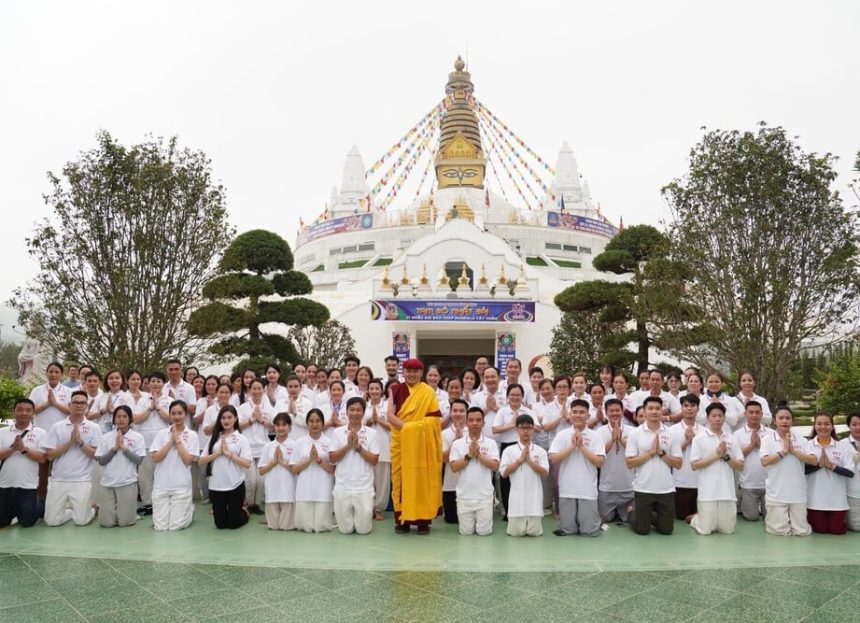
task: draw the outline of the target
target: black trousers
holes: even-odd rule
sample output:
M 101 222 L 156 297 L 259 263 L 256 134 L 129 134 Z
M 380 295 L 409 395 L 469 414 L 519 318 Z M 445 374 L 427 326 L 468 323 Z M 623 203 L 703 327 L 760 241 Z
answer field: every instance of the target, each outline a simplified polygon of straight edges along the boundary
M 456 491 L 442 491 L 443 501 L 443 505 L 444 519 L 445 523 L 454 524 L 458 524 L 458 519 L 456 497 Z
M 11 488 L 0 488 L 0 527 L 5 527 L 10 525 L 13 519 L 17 517 L 20 527 L 32 527 L 44 514 L 44 502 L 40 502 L 37 498 L 37 489 Z
M 210 489 L 210 501 L 213 509 L 214 521 L 217 529 L 235 529 L 241 527 L 247 523 L 248 517 L 243 508 L 245 497 L 245 483 L 243 482 L 236 488 L 231 491 L 215 491 Z
M 674 493 L 657 494 L 640 492 L 634 492 L 634 499 L 635 509 L 630 518 L 631 529 L 638 534 L 645 535 L 649 533 L 652 523 L 658 533 L 667 535 L 672 533 L 674 526 L 675 514 Z
M 509 477 L 502 477 L 499 473 L 499 478 L 502 507 L 503 507 L 503 515 L 506 519 L 508 510 L 508 504 L 511 486 Z M 507 443 L 501 443 L 499 457 L 503 454 L 506 448 L 517 444 L 517 442 L 509 442 Z

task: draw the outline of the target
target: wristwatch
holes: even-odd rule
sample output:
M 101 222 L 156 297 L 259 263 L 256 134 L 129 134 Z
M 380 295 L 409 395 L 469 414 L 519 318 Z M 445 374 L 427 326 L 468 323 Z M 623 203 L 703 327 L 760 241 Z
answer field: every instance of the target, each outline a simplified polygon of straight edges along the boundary
M 25 455 L 28 454 L 29 450 L 29 448 L 25 446 L 23 450 L 19 451 L 22 452 L 20 453 Z
M 731 458 L 729 454 L 727 453 L 721 457 L 723 461 L 728 462 L 732 459 Z
M 665 456 L 666 455 L 666 451 L 661 448 L 657 454 L 658 457 L 661 458 Z

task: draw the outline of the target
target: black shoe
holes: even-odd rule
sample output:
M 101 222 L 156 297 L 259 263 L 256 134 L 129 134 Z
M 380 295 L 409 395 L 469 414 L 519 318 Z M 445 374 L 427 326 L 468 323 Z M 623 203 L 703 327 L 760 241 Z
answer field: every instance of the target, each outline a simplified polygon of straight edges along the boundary
M 553 534 L 557 536 L 567 536 L 567 533 L 562 530 L 560 528 L 553 531 Z
M 395 525 L 394 529 L 396 534 L 409 534 L 411 528 L 407 525 L 395 524 Z
M 141 517 L 146 516 L 151 516 L 153 512 L 152 505 L 146 505 L 137 509 L 137 514 L 141 516 Z
M 430 533 L 431 527 L 428 525 L 422 525 L 417 528 L 417 533 L 420 535 L 429 535 Z
M 254 514 L 255 515 L 264 515 L 264 511 L 258 506 L 260 505 L 253 505 L 248 507 L 248 511 Z

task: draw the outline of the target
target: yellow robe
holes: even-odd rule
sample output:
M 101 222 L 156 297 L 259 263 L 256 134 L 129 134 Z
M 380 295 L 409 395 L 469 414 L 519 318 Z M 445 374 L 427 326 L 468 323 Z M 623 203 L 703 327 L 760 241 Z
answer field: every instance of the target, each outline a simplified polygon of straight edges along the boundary
M 431 520 L 435 517 L 442 503 L 441 481 L 442 461 L 441 418 L 426 415 L 440 411 L 435 391 L 425 383 L 421 382 L 409 388 L 409 397 L 405 400 L 396 414 L 404 423 L 402 430 L 391 429 L 391 461 L 392 495 L 395 513 L 400 513 L 400 522 Z

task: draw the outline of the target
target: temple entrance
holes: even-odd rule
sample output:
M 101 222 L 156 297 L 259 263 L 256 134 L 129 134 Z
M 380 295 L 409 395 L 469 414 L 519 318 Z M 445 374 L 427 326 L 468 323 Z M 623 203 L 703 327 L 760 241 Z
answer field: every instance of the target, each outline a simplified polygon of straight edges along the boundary
M 466 368 L 473 367 L 477 356 L 484 355 L 488 357 L 491 365 L 494 365 L 495 353 L 495 338 L 492 334 L 487 337 L 464 337 L 460 338 L 444 337 L 422 337 L 419 333 L 417 347 L 418 355 L 425 365 L 437 365 L 443 374 L 451 374 L 458 375 Z

